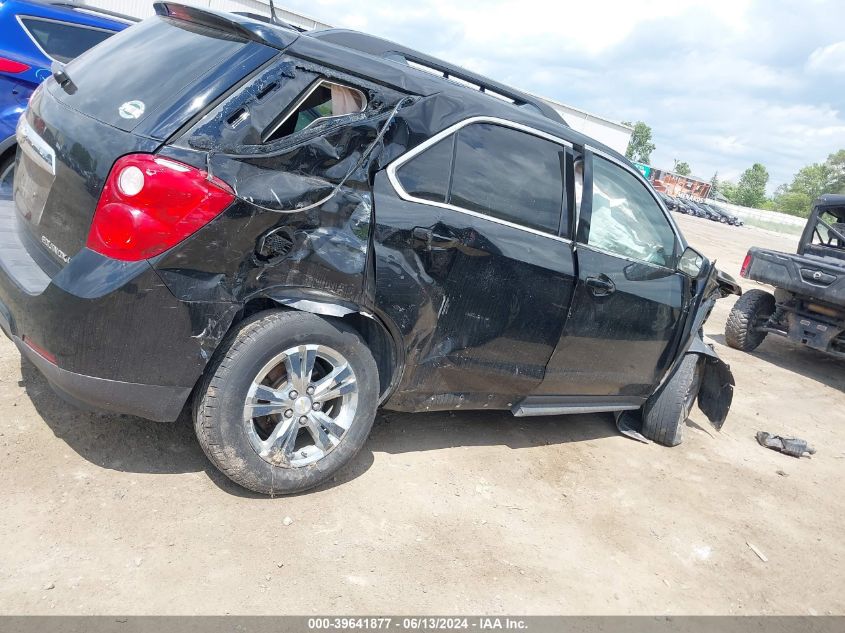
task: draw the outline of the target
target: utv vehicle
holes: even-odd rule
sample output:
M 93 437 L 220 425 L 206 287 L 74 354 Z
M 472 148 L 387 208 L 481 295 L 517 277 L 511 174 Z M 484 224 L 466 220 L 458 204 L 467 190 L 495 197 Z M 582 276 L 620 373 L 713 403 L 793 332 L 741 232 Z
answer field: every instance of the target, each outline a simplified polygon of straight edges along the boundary
M 831 355 L 845 359 L 845 195 L 825 195 L 817 199 L 801 237 L 796 255 L 752 247 L 745 258 L 740 273 L 742 277 L 773 286 L 774 294 L 761 289 L 752 289 L 743 294 L 733 307 L 726 325 L 725 338 L 729 346 L 745 351 L 752 351 L 760 345 L 769 332 Z
M 363 446 L 379 406 L 400 411 L 506 409 L 518 416 L 641 411 L 643 434 L 666 445 L 678 444 L 694 399 L 718 429 L 728 413 L 733 386 L 730 370 L 698 336 L 715 299 L 737 287 L 687 244 L 654 190 L 626 158 L 572 129 L 544 101 L 407 48 L 356 32 L 333 30 L 304 34 L 241 16 L 158 2 L 155 15 L 61 67 L 36 91 L 18 128 L 19 149 L 13 203 L 0 204 L 0 326 L 59 393 L 73 403 L 163 421 L 174 421 L 189 403 L 199 441 L 211 461 L 236 483 L 262 493 L 291 493 L 324 482 Z

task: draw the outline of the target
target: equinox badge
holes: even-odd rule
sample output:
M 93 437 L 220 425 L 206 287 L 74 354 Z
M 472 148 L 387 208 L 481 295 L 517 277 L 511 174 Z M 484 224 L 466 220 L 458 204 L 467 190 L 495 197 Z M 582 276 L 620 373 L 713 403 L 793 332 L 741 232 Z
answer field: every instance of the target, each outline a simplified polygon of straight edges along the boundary
M 58 258 L 65 263 L 69 263 L 69 257 L 65 253 L 49 240 L 46 236 L 42 235 L 41 240 L 42 244 L 54 255 Z

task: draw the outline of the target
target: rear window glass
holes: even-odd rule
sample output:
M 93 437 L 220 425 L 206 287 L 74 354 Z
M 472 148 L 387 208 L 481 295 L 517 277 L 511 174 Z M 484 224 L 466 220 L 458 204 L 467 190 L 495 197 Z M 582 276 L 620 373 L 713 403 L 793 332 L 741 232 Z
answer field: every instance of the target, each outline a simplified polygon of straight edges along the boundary
M 116 34 L 67 66 L 67 73 L 77 88 L 73 95 L 54 85 L 51 91 L 54 96 L 76 110 L 123 130 L 130 131 L 159 107 L 172 105 L 185 91 L 196 91 L 199 80 L 212 69 L 223 65 L 246 45 L 245 41 L 215 30 L 172 19 L 156 16 Z
M 21 17 L 21 21 L 31 38 L 46 55 L 63 63 L 71 60 L 113 35 L 113 31 L 96 29 L 62 22 L 28 17 Z

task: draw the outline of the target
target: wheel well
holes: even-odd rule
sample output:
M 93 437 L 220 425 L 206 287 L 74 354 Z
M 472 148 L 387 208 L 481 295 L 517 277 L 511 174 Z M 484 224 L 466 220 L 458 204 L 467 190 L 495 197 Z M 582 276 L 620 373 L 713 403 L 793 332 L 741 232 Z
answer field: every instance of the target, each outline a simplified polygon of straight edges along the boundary
M 380 400 L 384 399 L 394 385 L 394 378 L 400 365 L 400 359 L 399 352 L 393 338 L 385 326 L 375 318 L 366 316 L 358 312 L 353 312 L 342 317 L 318 315 L 327 320 L 341 322 L 355 330 L 362 338 L 372 354 L 378 367 L 380 383 Z M 235 326 L 240 321 L 258 312 L 266 310 L 296 310 L 289 306 L 282 305 L 269 298 L 256 298 L 247 302 L 241 312 L 234 320 L 231 327 Z
M 14 142 L 13 144 L 0 154 L 0 166 L 10 157 L 14 158 L 17 146 Z

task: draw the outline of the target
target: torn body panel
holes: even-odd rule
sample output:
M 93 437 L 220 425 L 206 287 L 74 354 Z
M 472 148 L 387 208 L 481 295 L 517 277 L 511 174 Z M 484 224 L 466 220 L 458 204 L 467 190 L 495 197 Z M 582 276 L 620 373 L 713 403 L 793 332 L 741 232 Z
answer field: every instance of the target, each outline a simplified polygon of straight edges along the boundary
M 720 430 L 726 419 L 732 402 L 735 381 L 729 365 L 718 356 L 712 346 L 703 341 L 703 325 L 712 310 L 716 300 L 728 294 L 741 294 L 741 290 L 732 277 L 720 271 L 711 263 L 709 269 L 703 272 L 702 277 L 704 281 L 697 307 L 690 320 L 692 324 L 690 329 L 691 335 L 688 345 L 683 348 L 685 354 L 697 354 L 700 358 L 699 371 L 701 375 L 697 401 L 700 409 L 716 429 Z

